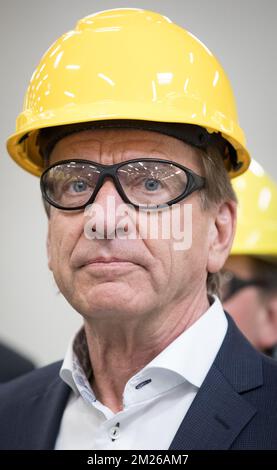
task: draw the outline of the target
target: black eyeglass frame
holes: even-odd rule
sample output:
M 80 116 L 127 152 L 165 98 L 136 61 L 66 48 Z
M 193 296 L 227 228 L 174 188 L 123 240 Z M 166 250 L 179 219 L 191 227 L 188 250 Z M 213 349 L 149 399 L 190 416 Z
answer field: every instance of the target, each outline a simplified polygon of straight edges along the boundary
M 154 158 L 140 158 L 128 160 L 112 165 L 105 165 L 89 160 L 71 158 L 73 159 L 62 160 L 55 163 L 48 167 L 42 174 L 40 178 L 40 186 L 43 197 L 49 204 L 59 209 L 67 211 L 82 210 L 94 201 L 106 178 L 111 177 L 118 192 L 124 202 L 129 204 L 138 209 L 158 209 L 172 205 L 184 199 L 197 190 L 204 188 L 206 179 L 185 166 L 171 160 L 158 159 Z M 118 169 L 126 165 L 126 164 L 145 161 L 146 162 L 168 163 L 177 167 L 184 171 L 188 177 L 185 189 L 182 194 L 166 203 L 151 207 L 146 205 L 138 205 L 129 200 L 122 187 L 117 174 Z M 48 171 L 57 166 L 67 164 L 72 162 L 76 163 L 93 165 L 101 170 L 94 190 L 87 202 L 77 207 L 65 207 L 58 204 L 53 201 L 47 195 L 44 182 L 44 178 Z
M 243 279 L 231 273 L 232 277 L 227 281 L 225 283 L 227 290 L 226 294 L 223 298 L 224 302 L 228 300 L 240 291 L 248 287 L 252 287 L 252 286 L 265 289 L 267 290 L 271 290 L 267 283 L 261 279 L 254 278 L 248 279 Z

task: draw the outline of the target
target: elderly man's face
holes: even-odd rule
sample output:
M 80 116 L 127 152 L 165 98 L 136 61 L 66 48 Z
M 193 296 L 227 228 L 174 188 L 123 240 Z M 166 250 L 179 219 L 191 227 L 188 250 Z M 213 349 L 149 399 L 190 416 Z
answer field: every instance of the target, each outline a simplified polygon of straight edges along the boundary
M 172 239 L 121 239 L 117 236 L 113 239 L 88 239 L 84 232 L 84 226 L 87 221 L 83 211 L 67 212 L 51 207 L 48 242 L 49 264 L 59 288 L 72 306 L 86 318 L 107 318 L 111 316 L 129 320 L 156 312 L 168 305 L 174 305 L 205 288 L 207 271 L 210 255 L 210 248 L 215 231 L 213 218 L 210 213 L 201 208 L 199 192 L 194 192 L 182 204 L 192 204 L 192 247 L 186 250 L 176 250 Z M 68 159 L 84 159 L 108 165 L 132 159 L 150 157 L 175 161 L 191 169 L 199 175 L 203 175 L 202 161 L 193 148 L 174 138 L 154 132 L 137 130 L 107 130 L 103 129 L 78 132 L 64 138 L 57 143 L 51 155 L 50 163 Z M 111 179 L 106 179 L 96 198 L 95 202 L 104 209 L 106 225 L 110 216 L 105 210 L 108 196 L 114 197 L 116 207 L 123 203 Z M 115 257 L 119 261 L 112 261 Z

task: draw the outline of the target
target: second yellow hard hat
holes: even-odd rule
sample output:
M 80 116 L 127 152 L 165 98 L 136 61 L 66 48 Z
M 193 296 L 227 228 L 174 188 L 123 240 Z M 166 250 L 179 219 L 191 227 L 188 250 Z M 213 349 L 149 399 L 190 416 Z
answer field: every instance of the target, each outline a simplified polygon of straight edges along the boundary
M 253 160 L 247 172 L 234 180 L 233 185 L 238 198 L 238 218 L 236 234 L 231 253 L 233 255 L 245 255 L 275 257 L 277 256 L 277 185 L 266 173 L 260 164 Z

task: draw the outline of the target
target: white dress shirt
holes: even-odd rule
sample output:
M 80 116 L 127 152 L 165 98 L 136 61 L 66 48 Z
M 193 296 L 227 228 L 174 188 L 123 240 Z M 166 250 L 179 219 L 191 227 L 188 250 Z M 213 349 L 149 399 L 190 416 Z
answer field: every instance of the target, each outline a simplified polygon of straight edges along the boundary
M 161 450 L 168 449 L 178 429 L 206 376 L 220 348 L 227 330 L 227 321 L 220 300 L 215 297 L 212 305 L 198 320 L 171 343 L 157 356 L 139 372 L 128 381 L 125 387 L 123 397 L 123 410 L 115 413 L 98 401 L 93 392 L 71 342 L 66 354 L 60 373 L 61 379 L 70 386 L 72 391 L 63 415 L 59 432 L 56 442 L 55 449 L 129 450 Z

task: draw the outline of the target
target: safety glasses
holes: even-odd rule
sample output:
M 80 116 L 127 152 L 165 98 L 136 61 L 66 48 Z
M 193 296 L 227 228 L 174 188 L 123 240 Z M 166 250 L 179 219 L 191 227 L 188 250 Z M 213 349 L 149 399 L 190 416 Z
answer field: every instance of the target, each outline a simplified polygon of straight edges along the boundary
M 197 190 L 204 188 L 205 184 L 205 179 L 182 165 L 168 160 L 149 158 L 134 159 L 111 165 L 104 165 L 89 160 L 73 159 L 60 161 L 52 165 L 43 172 L 40 182 L 43 197 L 51 205 L 59 209 L 70 211 L 83 209 L 94 201 L 106 178 L 111 178 L 123 201 L 137 208 L 150 209 L 157 209 L 171 205 L 181 201 Z

